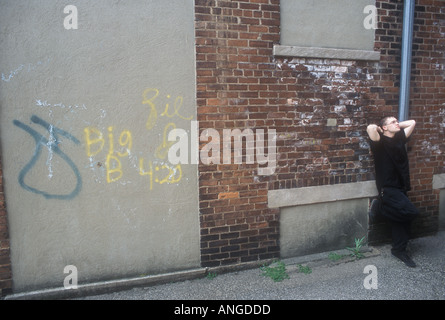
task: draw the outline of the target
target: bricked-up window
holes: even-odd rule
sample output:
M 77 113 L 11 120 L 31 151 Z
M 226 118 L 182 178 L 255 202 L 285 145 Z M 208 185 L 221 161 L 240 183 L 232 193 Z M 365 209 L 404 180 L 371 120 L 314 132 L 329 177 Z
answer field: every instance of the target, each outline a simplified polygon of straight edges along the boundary
M 280 45 L 275 47 L 275 54 L 325 58 L 338 58 L 368 60 L 378 60 L 379 54 L 374 52 L 375 26 L 378 18 L 374 0 L 281 0 L 280 4 L 281 20 L 281 32 Z

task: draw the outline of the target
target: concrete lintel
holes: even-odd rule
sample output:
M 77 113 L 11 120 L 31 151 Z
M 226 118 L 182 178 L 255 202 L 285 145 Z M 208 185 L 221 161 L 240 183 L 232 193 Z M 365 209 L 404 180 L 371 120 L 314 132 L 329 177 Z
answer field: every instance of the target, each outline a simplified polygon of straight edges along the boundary
M 274 208 L 303 205 L 337 201 L 373 197 L 377 195 L 377 191 L 375 181 L 367 181 L 362 182 L 332 185 L 298 188 L 289 189 L 271 190 L 268 193 L 268 204 L 270 208 Z
M 433 189 L 445 189 L 445 174 L 435 174 L 437 175 L 433 175 Z
M 273 54 L 276 56 L 291 56 L 307 58 L 320 58 L 331 59 L 354 60 L 380 61 L 380 52 L 363 50 L 347 49 L 327 48 L 307 47 L 291 46 L 275 45 L 273 49 Z

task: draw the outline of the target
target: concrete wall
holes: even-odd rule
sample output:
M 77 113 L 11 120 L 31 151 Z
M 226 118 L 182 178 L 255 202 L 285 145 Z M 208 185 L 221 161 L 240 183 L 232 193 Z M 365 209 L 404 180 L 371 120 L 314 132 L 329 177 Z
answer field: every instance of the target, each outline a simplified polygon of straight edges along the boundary
M 438 174 L 433 176 L 433 189 L 439 189 L 439 230 L 445 230 L 445 174 Z
M 369 22 L 371 11 L 364 9 L 370 5 L 375 6 L 375 0 L 320 0 L 316 1 L 310 0 L 281 0 L 281 45 L 286 46 L 314 47 L 350 49 L 361 50 L 373 50 L 374 47 L 375 33 L 373 28 L 364 28 L 364 21 Z M 344 11 L 347 7 L 347 13 Z
M 356 199 L 327 203 L 321 203 L 292 207 L 287 207 L 282 209 L 280 214 L 280 233 L 281 255 L 284 258 L 299 256 L 349 247 L 354 247 L 354 239 L 360 239 L 367 236 L 368 228 L 368 223 L 367 210 L 369 203 L 369 199 Z
M 445 230 L 445 189 L 440 191 L 440 196 L 439 219 L 439 229 L 441 230 Z
M 270 207 L 280 207 L 280 236 L 281 256 L 285 258 L 338 249 L 354 245 L 354 240 L 367 236 L 368 230 L 368 215 L 369 199 L 377 195 L 377 192 L 374 181 L 368 181 L 335 185 L 317 186 L 302 188 L 271 190 L 268 194 Z
M 1 3 L 0 17 L 1 77 L 0 83 L 1 137 L 4 185 L 8 214 L 14 291 L 63 285 L 65 265 L 74 265 L 78 268 L 79 283 L 196 267 L 200 263 L 197 170 L 196 165 L 171 165 L 167 159 L 166 132 L 175 127 L 190 130 L 190 120 L 196 120 L 195 94 L 194 19 L 193 2 L 188 0 L 165 1 L 155 0 L 73 2 L 77 9 L 77 30 L 75 26 L 75 11 L 63 11 L 70 2 L 61 1 L 6 0 Z

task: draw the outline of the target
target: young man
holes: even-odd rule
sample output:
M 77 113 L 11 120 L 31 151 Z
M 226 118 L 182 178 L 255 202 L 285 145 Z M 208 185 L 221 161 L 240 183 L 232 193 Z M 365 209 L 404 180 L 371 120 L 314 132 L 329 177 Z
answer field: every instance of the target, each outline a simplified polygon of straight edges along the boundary
M 376 183 L 379 194 L 379 199 L 372 202 L 370 213 L 370 219 L 372 222 L 378 212 L 391 221 L 392 229 L 393 246 L 391 251 L 394 256 L 401 260 L 409 267 L 416 267 L 416 263 L 407 255 L 406 248 L 409 238 L 409 233 L 411 222 L 418 214 L 417 210 L 407 197 L 407 191 L 411 190 L 408 158 L 405 146 L 407 140 L 414 130 L 416 123 L 414 120 L 407 120 L 399 123 L 397 119 L 393 117 L 386 117 L 381 120 L 380 125 L 370 124 L 367 128 L 367 132 L 371 140 L 371 148 L 374 158 L 376 177 Z

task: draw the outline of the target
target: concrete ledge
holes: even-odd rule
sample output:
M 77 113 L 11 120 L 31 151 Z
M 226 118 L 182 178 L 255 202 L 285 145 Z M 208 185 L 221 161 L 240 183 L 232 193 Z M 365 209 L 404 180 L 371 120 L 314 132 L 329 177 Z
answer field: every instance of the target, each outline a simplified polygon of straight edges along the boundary
M 87 284 L 83 285 L 79 284 L 77 289 L 67 289 L 61 288 L 47 289 L 21 293 L 14 294 L 4 297 L 5 300 L 32 300 L 67 299 L 91 295 L 96 295 L 114 292 L 124 290 L 128 290 L 135 287 L 142 286 L 152 286 L 167 283 L 182 281 L 204 277 L 207 271 L 206 267 L 197 269 L 189 270 L 156 275 L 107 281 Z
M 377 195 L 377 191 L 375 181 L 368 181 L 364 182 L 321 186 L 289 189 L 271 190 L 268 193 L 268 204 L 270 208 L 276 208 L 329 202 L 373 197 Z
M 275 45 L 273 49 L 273 54 L 276 56 L 293 56 L 297 57 L 318 58 L 334 59 L 355 60 L 380 61 L 380 52 L 372 51 L 361 50 L 345 49 L 327 48 L 305 47 L 291 46 Z
M 346 263 L 358 261 L 358 259 L 352 256 L 350 251 L 346 249 L 342 249 L 338 250 L 328 251 L 325 252 L 302 256 L 290 258 L 283 259 L 283 262 L 288 266 L 294 267 L 294 269 L 298 267 L 299 264 L 304 264 L 311 267 L 326 266 L 333 266 Z M 362 253 L 362 257 L 360 260 L 373 257 L 380 256 L 381 252 L 376 248 L 365 245 L 360 249 L 360 253 Z M 334 253 L 342 257 L 334 261 L 329 258 L 329 253 Z M 289 267 L 289 272 L 293 271 Z
M 445 189 L 445 174 L 436 174 L 438 175 L 433 175 L 433 189 Z
M 5 300 L 31 300 L 70 299 L 87 296 L 98 295 L 127 290 L 137 287 L 146 287 L 159 285 L 167 283 L 171 283 L 202 278 L 211 272 L 219 274 L 237 272 L 257 268 L 265 264 L 271 263 L 274 259 L 267 259 L 242 263 L 233 265 L 213 267 L 208 267 L 156 275 L 122 279 L 79 285 L 77 289 L 68 289 L 60 288 L 46 289 L 26 292 L 8 295 L 2 298 Z

